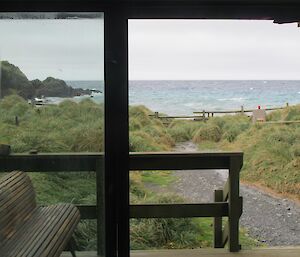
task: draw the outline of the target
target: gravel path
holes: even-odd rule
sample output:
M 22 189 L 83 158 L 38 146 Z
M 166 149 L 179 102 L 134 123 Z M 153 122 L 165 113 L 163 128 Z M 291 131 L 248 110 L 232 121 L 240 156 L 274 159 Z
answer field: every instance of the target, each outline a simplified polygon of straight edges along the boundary
M 271 246 L 300 245 L 300 205 L 290 200 L 277 198 L 253 187 L 241 185 L 240 192 L 244 199 L 243 214 L 241 218 L 241 225 L 247 229 L 250 235 Z M 174 171 L 174 175 L 178 177 L 178 181 L 172 186 L 172 190 L 183 197 L 189 202 L 207 202 L 213 200 L 213 190 L 222 188 L 227 178 L 228 170 L 211 170 L 189 171 Z M 197 151 L 196 145 L 191 142 L 187 142 L 176 145 L 175 151 L 188 152 Z

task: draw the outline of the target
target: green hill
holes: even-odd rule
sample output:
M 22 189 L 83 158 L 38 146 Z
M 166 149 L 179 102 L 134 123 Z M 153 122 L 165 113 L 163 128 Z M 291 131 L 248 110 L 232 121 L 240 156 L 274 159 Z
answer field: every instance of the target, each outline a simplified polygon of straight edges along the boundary
M 2 97 L 13 94 L 17 94 L 21 96 L 26 99 L 30 99 L 30 98 L 34 97 L 34 88 L 32 84 L 28 79 L 24 73 L 16 66 L 12 64 L 11 64 L 7 61 L 1 61 L 1 97 Z

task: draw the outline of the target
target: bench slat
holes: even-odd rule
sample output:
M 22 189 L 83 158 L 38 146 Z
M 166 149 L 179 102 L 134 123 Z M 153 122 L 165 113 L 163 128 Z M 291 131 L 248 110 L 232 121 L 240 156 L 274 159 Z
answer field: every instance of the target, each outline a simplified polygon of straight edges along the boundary
M 47 237 L 48 244 L 46 248 L 41 255 L 36 255 L 39 256 L 43 257 L 52 256 L 56 256 L 62 252 L 57 250 L 60 248 L 64 249 L 64 248 L 67 244 L 72 234 L 68 232 L 73 231 L 72 227 L 79 222 L 80 217 L 77 209 L 76 208 L 72 208 L 69 213 L 67 217 L 65 218 L 63 223 L 59 222 L 61 223 L 55 228 L 60 230 L 56 231 L 52 229 L 52 233 Z
M 35 193 L 31 182 L 29 178 L 25 173 L 19 172 L 13 172 L 4 176 L 0 180 L 0 233 L 1 245 L 3 245 L 7 240 L 13 236 L 13 235 L 23 223 L 27 219 L 28 219 L 36 205 L 35 198 Z
M 64 248 L 70 239 L 74 230 L 80 219 L 80 214 L 78 209 L 72 204 L 62 204 L 45 207 L 36 207 L 35 192 L 30 179 L 24 172 L 16 171 L 18 172 L 12 172 L 0 178 L 0 249 L 1 257 L 59 257 Z
M 53 229 L 54 233 L 57 231 L 56 227 L 60 225 L 65 219 L 67 217 L 70 210 L 70 206 L 64 206 L 65 208 L 60 210 L 59 212 L 60 206 L 55 206 L 56 210 L 56 211 L 55 215 L 52 215 L 48 217 L 47 221 L 53 225 L 49 226 L 45 226 L 39 236 L 35 237 L 31 244 L 28 248 L 25 256 L 38 256 L 40 257 L 40 255 L 45 249 L 46 244 L 47 246 L 47 239 L 49 239 L 49 235 Z M 15 257 L 24 256 L 19 254 Z
M 33 239 L 34 238 L 40 234 L 44 226 L 48 225 L 44 221 L 44 224 L 41 222 L 43 217 L 46 217 L 52 214 L 53 216 L 55 209 L 53 208 L 44 207 L 42 211 L 40 208 L 37 208 L 32 216 L 32 219 L 31 219 L 26 223 L 24 225 L 15 236 L 6 246 L 7 252 L 9 252 L 13 255 L 14 254 L 16 255 L 20 250 L 21 249 L 25 248 L 28 240 L 23 240 L 23 238 L 29 238 Z M 15 241 L 20 243 L 16 246 L 15 245 Z
M 56 243 L 56 245 L 51 249 L 55 250 L 56 248 L 55 254 L 54 252 L 52 256 L 52 253 L 53 251 L 49 254 L 46 256 L 51 257 L 60 257 L 61 253 L 65 248 L 66 247 L 62 244 L 60 244 Z M 75 217 L 74 215 L 74 220 L 70 224 L 71 228 L 68 232 L 66 236 L 67 238 L 71 238 L 74 230 L 76 229 L 77 225 L 78 224 L 80 220 L 80 216 L 76 215 Z M 59 242 L 58 240 L 57 242 Z M 61 236 L 62 238 L 62 235 Z

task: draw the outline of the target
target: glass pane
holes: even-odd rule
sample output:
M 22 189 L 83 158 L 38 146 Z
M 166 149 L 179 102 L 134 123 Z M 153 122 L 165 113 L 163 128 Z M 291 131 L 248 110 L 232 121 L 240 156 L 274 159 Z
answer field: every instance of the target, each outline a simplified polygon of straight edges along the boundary
M 280 25 L 264 20 L 188 20 L 131 19 L 129 23 L 129 70 L 130 150 L 136 152 L 171 151 L 188 155 L 194 152 L 244 151 L 244 164 L 241 174 L 241 179 L 252 186 L 241 184 L 240 191 L 244 199 L 243 214 L 240 220 L 242 248 L 246 248 L 266 243 L 271 246 L 300 244 L 300 238 L 293 227 L 289 226 L 289 222 L 295 224 L 300 212 L 294 199 L 299 199 L 300 174 L 299 170 L 300 142 L 300 77 L 299 73 L 300 47 L 300 33 L 296 23 Z M 223 189 L 228 177 L 228 170 L 186 170 L 175 171 L 131 171 L 131 203 L 205 203 L 214 201 L 214 190 Z M 192 248 L 213 246 L 213 229 L 211 217 L 198 220 L 183 219 L 179 221 L 159 219 L 153 220 L 133 220 L 131 224 L 131 249 L 162 248 Z M 274 196 L 274 192 L 286 195 L 278 199 Z M 178 158 L 178 164 L 183 165 L 184 159 Z
M 97 156 L 103 155 L 104 105 L 104 22 L 103 13 L 0 13 L 0 20 L 0 87 L 0 144 L 9 145 L 12 153 L 28 153 L 32 155 L 43 155 L 43 153 L 62 153 L 53 157 L 52 168 L 45 167 L 41 164 L 42 169 L 50 172 L 43 172 L 22 166 L 14 165 L 19 170 L 29 171 L 36 191 L 38 203 L 45 205 L 60 203 L 87 204 L 96 205 L 96 175 L 94 166 L 89 171 L 82 167 L 87 163 L 92 167 L 95 160 L 90 161 L 81 157 L 80 161 L 63 153 L 95 152 Z M 96 236 L 97 228 L 95 220 L 83 220 L 78 226 L 75 235 L 79 250 L 96 250 L 97 241 Z M 104 171 L 102 167 L 97 167 L 100 173 Z M 79 164 L 71 167 L 74 161 Z M 65 161 L 58 161 L 62 156 Z

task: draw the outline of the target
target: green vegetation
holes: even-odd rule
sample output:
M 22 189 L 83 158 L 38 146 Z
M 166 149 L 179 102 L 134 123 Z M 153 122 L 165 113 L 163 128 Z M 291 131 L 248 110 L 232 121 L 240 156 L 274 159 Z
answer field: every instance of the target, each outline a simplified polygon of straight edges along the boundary
M 200 150 L 208 150 L 243 151 L 245 155 L 244 158 L 244 164 L 241 175 L 243 180 L 249 182 L 265 186 L 279 193 L 289 194 L 300 199 L 300 128 L 299 124 L 267 124 L 261 123 L 253 124 L 249 117 L 242 115 L 228 115 L 209 119 L 207 122 L 192 122 L 199 125 L 188 126 L 189 121 L 174 122 L 170 124 L 168 130 L 173 139 L 178 142 L 184 138 L 186 140 L 192 140 L 198 144 Z M 273 112 L 267 115 L 267 121 L 287 121 L 300 120 L 300 105 Z
M 103 106 L 97 105 L 89 100 L 85 100 L 79 103 L 68 101 L 63 102 L 59 105 L 48 106 L 45 108 L 33 108 L 24 100 L 17 96 L 10 96 L 3 99 L 0 103 L 0 142 L 10 144 L 13 152 L 26 152 L 35 149 L 41 152 L 70 152 L 89 151 L 94 152 L 103 150 Z M 16 127 L 15 120 L 16 115 L 18 118 L 19 125 Z
M 172 138 L 168 133 L 168 131 L 163 124 L 159 120 L 148 117 L 150 113 L 151 114 L 150 110 L 143 106 L 136 106 L 134 107 L 130 107 L 129 111 L 130 121 L 129 119 L 130 141 L 130 151 L 134 151 L 138 152 L 143 151 L 145 152 L 150 151 L 165 151 L 170 150 L 174 146 L 175 142 Z
M 200 221 L 197 219 L 184 218 L 186 219 L 132 219 L 130 228 L 131 236 L 131 249 L 175 248 L 197 248 L 207 246 L 211 246 L 212 241 L 211 232 L 211 227 L 206 229 L 208 221 Z M 131 177 L 131 192 L 130 196 L 131 202 L 135 204 L 140 203 L 178 203 L 183 202 L 183 199 L 173 194 L 157 194 L 145 188 L 145 182 L 148 183 L 159 186 L 166 186 L 175 179 L 170 176 L 170 172 L 158 172 L 147 171 L 143 172 L 132 172 Z
M 135 219 L 131 220 L 131 249 L 145 249 L 162 248 L 171 249 L 212 247 L 213 241 L 213 218 L 193 218 L 177 219 L 171 218 L 169 219 Z M 131 173 L 131 185 L 130 195 L 131 203 L 183 203 L 184 199 L 173 194 L 162 194 L 158 195 L 145 188 L 145 183 L 150 183 L 159 187 L 166 187 L 174 181 L 174 177 L 172 177 L 170 171 L 148 171 L 140 172 L 136 171 Z M 240 232 L 241 241 L 244 249 L 261 246 L 261 243 L 256 240 L 249 237 L 246 231 L 242 230 Z
M 253 124 L 250 118 L 244 115 L 228 115 L 212 118 L 206 122 L 185 121 L 181 120 L 173 121 L 166 127 L 153 117 L 152 122 L 158 124 L 155 128 L 168 137 L 172 138 L 168 141 L 167 148 L 171 147 L 174 143 L 192 140 L 199 145 L 200 150 L 218 151 L 222 150 L 239 151 L 243 151 L 245 155 L 244 160 L 244 165 L 241 175 L 243 180 L 268 187 L 277 192 L 290 194 L 300 199 L 300 128 L 299 124 L 280 125 L 278 124 Z M 267 121 L 287 121 L 300 120 L 300 105 L 273 112 L 267 115 Z M 140 141 L 149 144 L 149 140 L 145 137 Z M 164 150 L 163 147 L 159 148 L 153 150 Z M 150 114 L 149 109 L 146 114 Z M 143 125 L 139 128 L 143 129 Z
M 242 149 L 245 154 L 244 165 L 242 175 L 242 179 L 269 187 L 279 193 L 285 193 L 290 194 L 300 199 L 300 157 L 299 153 L 300 143 L 300 129 L 299 124 L 279 125 L 270 125 L 257 124 L 250 127 L 239 135 L 234 143 L 230 143 L 225 141 L 220 144 L 221 148 L 231 150 Z M 277 120 L 297 120 L 300 114 L 300 106 L 295 107 L 291 107 L 282 111 L 275 112 L 269 115 L 268 119 L 272 121 Z
M 170 151 L 175 143 L 191 140 L 198 144 L 200 150 L 243 150 L 245 154 L 243 171 L 241 175 L 243 180 L 261 184 L 279 192 L 291 194 L 299 198 L 300 192 L 300 125 L 287 125 L 253 124 L 248 117 L 243 115 L 215 117 L 206 122 L 184 121 L 174 121 L 165 126 L 160 120 L 148 116 L 152 112 L 144 106 L 136 106 L 129 109 L 130 117 L 130 151 Z M 22 98 L 14 94 L 1 100 L 0 105 L 0 142 L 10 144 L 13 152 L 27 152 L 33 149 L 43 152 L 98 152 L 103 150 L 103 106 L 86 99 L 79 103 L 65 101 L 58 105 L 49 106 L 40 108 L 33 108 Z M 212 240 L 212 219 L 136 219 L 131 221 L 131 249 L 168 248 L 191 248 L 211 246 Z M 95 204 L 95 173 L 90 173 L 58 173 L 54 174 L 42 173 L 32 173 L 31 176 L 37 191 L 38 201 L 45 204 L 61 202 L 70 202 L 78 204 Z M 150 192 L 145 185 L 154 185 L 165 188 L 176 180 L 169 171 L 148 171 L 146 172 L 132 172 L 130 180 L 131 185 L 130 196 L 132 203 L 154 203 L 179 202 L 183 200 L 174 195 Z M 81 249 L 91 250 L 95 248 L 95 238 L 96 230 L 95 221 L 82 221 L 76 233 L 76 237 Z M 300 106 L 296 106 L 268 114 L 268 120 L 272 121 L 285 120 L 300 120 Z M 255 246 L 257 242 L 250 239 L 242 232 L 242 242 L 248 246 Z
M 25 152 L 35 149 L 41 152 L 87 152 L 103 151 L 103 107 L 89 100 L 85 100 L 79 103 L 65 101 L 58 105 L 48 106 L 40 108 L 33 108 L 21 97 L 13 95 L 0 100 L 0 142 L 10 144 L 14 153 Z M 206 221 L 195 221 L 191 219 L 155 219 L 151 220 L 132 220 L 131 233 L 132 249 L 157 248 L 170 248 L 199 247 L 210 244 L 211 237 L 207 236 L 212 231 L 203 229 L 210 225 Z M 65 173 L 30 173 L 37 193 L 38 202 L 42 204 L 51 204 L 61 202 L 70 202 L 76 204 L 95 204 L 95 173 Z M 130 131 L 131 151 L 159 151 L 170 150 L 175 141 L 168 133 L 168 129 L 160 122 L 147 116 L 151 112 L 145 107 L 139 106 L 130 108 Z M 144 183 L 150 183 L 165 186 L 175 181 L 168 171 L 161 172 L 132 172 L 130 196 L 133 203 L 156 202 L 174 202 L 179 201 L 178 197 L 173 195 L 156 194 L 145 189 Z M 82 221 L 76 232 L 76 239 L 81 250 L 90 250 L 95 249 L 96 241 L 96 228 L 95 221 Z M 18 123 L 14 120 L 18 116 Z

